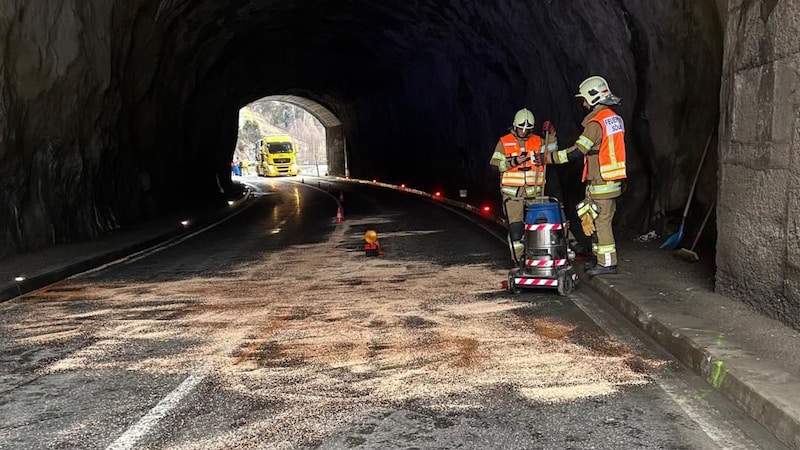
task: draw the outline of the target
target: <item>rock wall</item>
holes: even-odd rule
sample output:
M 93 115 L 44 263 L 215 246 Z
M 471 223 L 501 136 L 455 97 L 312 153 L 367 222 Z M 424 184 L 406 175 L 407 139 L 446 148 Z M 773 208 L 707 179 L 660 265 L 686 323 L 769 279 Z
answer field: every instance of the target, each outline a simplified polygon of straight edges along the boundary
M 229 160 L 234 147 L 238 107 L 265 95 L 294 95 L 314 100 L 337 114 L 341 122 L 352 176 L 406 183 L 417 188 L 440 188 L 454 196 L 465 187 L 473 199 L 497 199 L 499 178 L 487 164 L 497 138 L 506 132 L 515 111 L 524 105 L 534 110 L 539 120 L 555 121 L 563 147 L 575 141 L 584 112 L 573 94 L 584 77 L 603 74 L 624 102 L 620 110 L 628 125 L 630 172 L 629 189 L 620 205 L 619 221 L 642 231 L 664 226 L 669 215 L 680 211 L 706 137 L 718 121 L 722 34 L 716 0 L 645 2 L 630 0 L 576 0 L 568 3 L 545 0 L 483 2 L 454 0 L 317 2 L 310 0 L 278 1 L 230 0 L 69 0 L 58 2 L 4 0 L 0 5 L 0 58 L 0 184 L 0 255 L 84 238 L 176 208 L 218 197 L 230 186 Z M 554 169 L 568 208 L 583 196 L 579 165 Z M 717 185 L 714 170 L 708 170 L 700 189 L 700 202 L 710 203 Z
M 738 298 L 771 316 L 800 330 L 800 199 L 800 115 L 800 0 L 731 0 L 728 5 L 720 125 L 720 195 L 718 208 L 717 289 L 720 293 Z

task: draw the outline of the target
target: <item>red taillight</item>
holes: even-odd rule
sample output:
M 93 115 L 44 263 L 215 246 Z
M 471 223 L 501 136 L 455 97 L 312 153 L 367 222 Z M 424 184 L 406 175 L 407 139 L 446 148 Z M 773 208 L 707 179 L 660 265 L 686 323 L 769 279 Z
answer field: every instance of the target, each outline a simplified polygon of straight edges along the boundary
M 489 206 L 484 206 L 482 209 L 483 213 L 487 214 L 491 212 L 491 207 Z
M 441 198 L 442 193 L 438 191 L 434 193 L 434 197 L 437 198 Z

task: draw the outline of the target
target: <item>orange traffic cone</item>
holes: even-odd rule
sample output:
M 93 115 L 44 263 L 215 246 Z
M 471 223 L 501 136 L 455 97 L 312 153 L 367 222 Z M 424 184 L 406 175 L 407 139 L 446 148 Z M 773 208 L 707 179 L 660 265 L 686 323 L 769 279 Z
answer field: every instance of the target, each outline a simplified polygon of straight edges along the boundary
M 336 223 L 340 223 L 344 221 L 343 215 L 343 211 L 341 206 L 340 205 L 337 209 L 336 219 Z
M 339 201 L 342 202 L 344 202 L 344 196 L 343 191 L 340 191 Z

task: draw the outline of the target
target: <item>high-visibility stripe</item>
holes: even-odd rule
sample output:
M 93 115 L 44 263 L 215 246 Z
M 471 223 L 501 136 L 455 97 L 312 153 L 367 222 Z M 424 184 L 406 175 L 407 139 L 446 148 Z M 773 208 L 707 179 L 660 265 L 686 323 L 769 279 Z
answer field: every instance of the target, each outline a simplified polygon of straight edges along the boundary
M 592 140 L 583 135 L 582 135 L 577 139 L 576 144 L 582 147 L 587 151 L 591 149 L 595 144 Z
M 564 224 L 526 224 L 524 228 L 528 231 L 549 231 L 560 230 L 564 229 Z
M 524 278 L 514 278 L 514 285 L 531 286 L 541 286 L 554 287 L 558 286 L 558 281 L 553 279 L 546 279 Z
M 577 213 L 579 217 L 588 214 L 594 219 L 598 216 L 598 212 L 595 204 L 591 203 L 585 203 L 578 208 Z
M 552 142 L 547 145 L 546 150 L 550 151 L 554 151 L 558 150 L 558 148 L 557 143 Z
M 622 177 L 624 178 L 626 174 L 626 169 L 624 161 L 623 163 L 619 163 L 613 166 L 602 166 L 601 174 L 604 179 L 610 179 Z
M 590 194 L 606 194 L 618 192 L 621 192 L 621 182 L 612 181 L 602 184 L 591 184 L 587 186 L 587 188 Z
M 614 245 L 597 245 L 596 248 L 596 254 L 599 255 L 604 255 L 609 254 L 616 253 L 616 246 Z
M 531 267 L 560 267 L 564 266 L 568 264 L 568 259 L 559 259 L 557 260 L 526 260 L 526 266 Z
M 500 188 L 502 193 L 512 197 L 516 197 L 518 193 L 518 187 L 514 187 L 504 186 Z
M 553 152 L 552 155 L 553 161 L 557 164 L 563 164 L 568 162 L 568 154 L 567 150 L 561 150 L 559 151 Z
M 507 159 L 503 154 L 499 152 L 495 152 L 491 158 L 491 162 L 495 163 L 501 173 L 506 171 L 511 167 L 508 163 Z
M 528 172 L 508 171 L 503 173 L 501 184 L 504 186 L 541 186 L 544 181 L 544 173 L 538 170 L 526 171 Z

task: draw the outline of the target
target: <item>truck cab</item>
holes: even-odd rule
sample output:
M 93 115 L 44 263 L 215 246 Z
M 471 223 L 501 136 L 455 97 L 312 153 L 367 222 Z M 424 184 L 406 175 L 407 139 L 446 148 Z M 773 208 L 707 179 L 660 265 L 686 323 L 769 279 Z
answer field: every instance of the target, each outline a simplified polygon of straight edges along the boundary
M 259 176 L 271 177 L 282 176 L 297 176 L 299 173 L 299 168 L 296 161 L 297 151 L 297 146 L 293 141 L 291 137 L 287 135 L 277 135 L 273 136 L 266 136 L 256 143 L 257 172 Z

